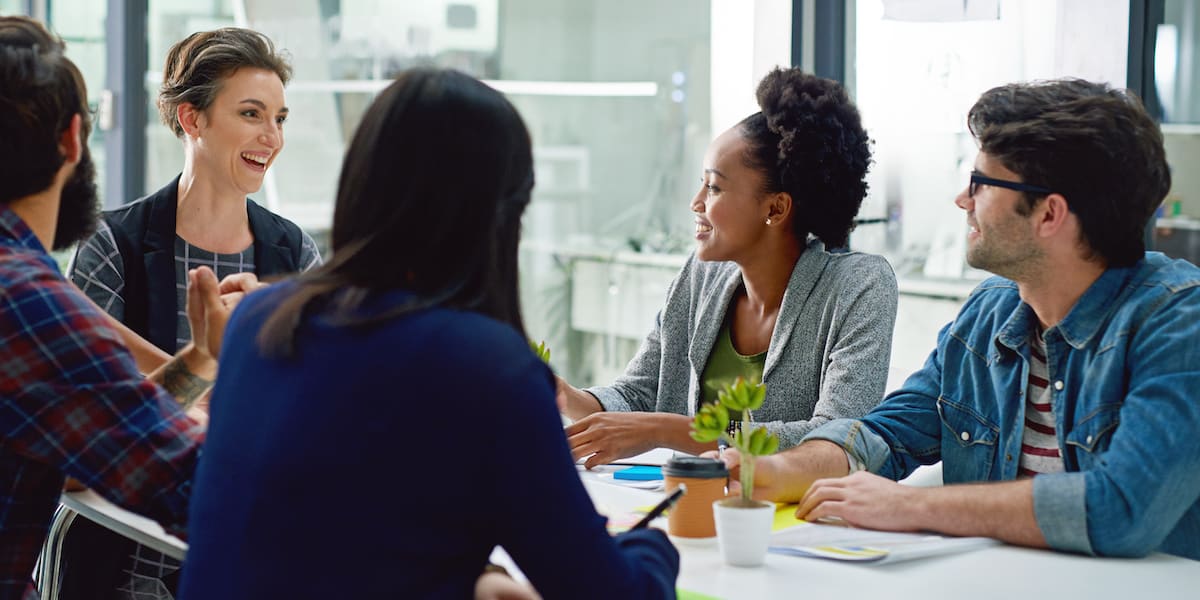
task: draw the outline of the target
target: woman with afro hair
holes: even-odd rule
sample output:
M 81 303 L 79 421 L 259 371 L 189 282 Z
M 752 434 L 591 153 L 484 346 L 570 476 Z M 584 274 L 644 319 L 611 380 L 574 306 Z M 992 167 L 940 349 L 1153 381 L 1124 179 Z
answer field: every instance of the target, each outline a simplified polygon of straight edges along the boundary
M 697 454 L 717 447 L 690 439 L 690 419 L 700 406 L 715 401 L 718 391 L 738 377 L 767 384 L 763 406 L 740 419 L 764 425 L 781 438 L 781 448 L 797 445 L 808 432 L 833 419 L 861 417 L 882 399 L 886 382 L 898 291 L 893 271 L 883 257 L 846 251 L 849 235 L 867 190 L 866 175 L 871 160 L 869 142 L 858 112 L 841 84 L 793 69 L 776 69 L 763 78 L 756 91 L 760 109 L 714 139 L 705 154 L 700 188 L 691 202 L 697 247 L 669 289 L 655 325 L 622 376 L 608 386 L 580 390 L 559 379 L 559 409 L 575 422 L 565 430 L 574 456 L 590 468 L 661 447 Z

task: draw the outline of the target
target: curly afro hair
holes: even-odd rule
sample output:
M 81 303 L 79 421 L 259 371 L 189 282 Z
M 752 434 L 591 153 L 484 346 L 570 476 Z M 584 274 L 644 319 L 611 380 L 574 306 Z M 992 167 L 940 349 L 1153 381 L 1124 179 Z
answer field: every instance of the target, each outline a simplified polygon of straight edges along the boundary
M 798 239 L 805 240 L 811 232 L 830 249 L 845 247 L 868 187 L 865 179 L 871 160 L 870 141 L 862 126 L 859 113 L 840 83 L 802 72 L 799 68 L 776 69 L 764 77 L 757 89 L 757 101 L 762 111 L 746 118 L 738 125 L 748 144 L 746 159 L 748 165 L 763 172 L 765 191 L 769 193 L 787 192 L 793 198 L 793 226 Z

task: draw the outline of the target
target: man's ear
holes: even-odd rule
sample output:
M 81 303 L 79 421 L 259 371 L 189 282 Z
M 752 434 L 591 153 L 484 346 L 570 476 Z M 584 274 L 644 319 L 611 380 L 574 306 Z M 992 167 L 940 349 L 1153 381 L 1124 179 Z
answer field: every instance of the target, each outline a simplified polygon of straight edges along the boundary
M 194 137 L 198 135 L 200 122 L 202 111 L 198 110 L 193 104 L 185 102 L 178 105 L 176 112 L 176 119 L 186 135 L 190 137 Z
M 1065 197 L 1057 193 L 1052 193 L 1043 198 L 1035 209 L 1040 211 L 1037 227 L 1040 233 L 1045 236 L 1050 236 L 1055 234 L 1065 226 L 1070 216 L 1070 211 L 1068 203 Z
M 64 156 L 66 163 L 73 165 L 79 162 L 82 154 L 84 141 L 81 136 L 82 130 L 82 116 L 76 113 L 72 118 L 68 126 L 63 132 L 60 137 L 59 146 L 60 153 Z

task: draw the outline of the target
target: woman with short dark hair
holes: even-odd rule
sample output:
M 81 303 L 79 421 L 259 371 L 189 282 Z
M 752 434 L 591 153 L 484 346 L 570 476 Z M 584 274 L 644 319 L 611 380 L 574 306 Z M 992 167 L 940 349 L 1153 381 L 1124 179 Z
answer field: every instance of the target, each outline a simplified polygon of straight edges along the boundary
M 189 512 L 189 553 L 181 587 L 182 598 L 469 598 L 494 546 L 502 545 L 541 594 L 548 598 L 673 598 L 679 556 L 661 530 L 641 529 L 610 537 L 576 473 L 554 403 L 554 376 L 528 347 L 518 303 L 517 256 L 521 219 L 533 185 L 531 142 L 521 117 L 500 93 L 457 71 L 415 68 L 401 74 L 371 105 L 353 137 L 338 183 L 330 262 L 291 280 L 245 297 L 228 324 L 212 405 L 211 422 Z
M 186 159 L 181 174 L 155 193 L 104 214 L 95 233 L 79 244 L 67 277 L 116 321 L 142 372 L 150 373 L 192 340 L 185 311 L 188 270 L 201 265 L 211 267 L 219 278 L 246 272 L 262 278 L 308 270 L 321 262 L 314 239 L 290 221 L 262 207 L 246 196 L 260 189 L 266 172 L 283 149 L 287 108 L 283 89 L 293 71 L 266 35 L 247 29 L 230 27 L 195 33 L 169 48 L 157 103 L 162 122 L 182 140 Z M 89 555 L 106 555 L 105 561 L 95 561 L 94 573 L 105 581 L 91 581 L 92 574 L 79 569 L 63 586 L 68 595 L 76 587 L 87 589 L 89 594 L 117 579 L 123 597 L 169 599 L 180 563 L 87 522 L 74 526 L 67 543 L 90 547 Z M 192 385 L 204 388 L 212 382 L 195 376 Z M 202 407 L 188 413 L 202 420 Z
M 133 344 L 142 371 L 150 372 L 161 358 L 174 353 L 191 340 L 184 311 L 187 269 L 203 264 L 214 268 L 218 278 L 249 271 L 260 277 L 305 271 L 321 262 L 314 240 L 292 222 L 265 209 L 246 196 L 261 189 L 265 174 L 284 147 L 284 123 L 288 115 L 283 88 L 291 76 L 291 67 L 267 36 L 251 30 L 233 27 L 195 33 L 172 46 L 167 57 L 157 104 L 162 122 L 184 142 L 185 162 L 182 174 L 155 193 L 105 214 L 98 231 L 79 246 L 68 276 L 103 309 L 162 352 L 143 344 Z

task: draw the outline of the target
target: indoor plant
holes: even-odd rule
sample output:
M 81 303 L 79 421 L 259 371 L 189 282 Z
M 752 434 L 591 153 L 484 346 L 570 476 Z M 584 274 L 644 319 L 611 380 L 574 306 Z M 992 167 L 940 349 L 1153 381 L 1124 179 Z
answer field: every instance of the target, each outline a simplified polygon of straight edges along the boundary
M 761 383 L 750 383 L 739 377 L 732 385 L 726 385 L 718 394 L 718 401 L 702 407 L 692 421 L 692 438 L 700 442 L 724 442 L 739 451 L 741 496 L 719 500 L 714 505 L 714 514 L 722 555 L 727 563 L 742 566 L 762 565 L 766 552 L 775 508 L 773 503 L 753 500 L 754 467 L 757 457 L 772 454 L 778 449 L 779 440 L 776 435 L 768 432 L 765 426 L 753 427 L 751 423 L 751 411 L 761 408 L 767 388 Z M 744 416 L 742 424 L 731 436 L 729 426 L 733 410 Z

